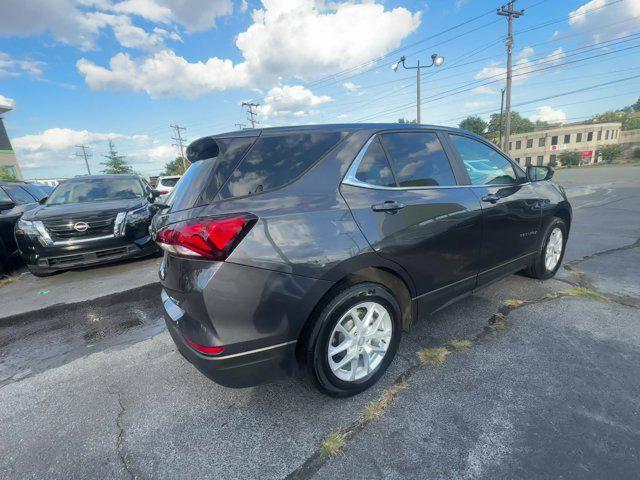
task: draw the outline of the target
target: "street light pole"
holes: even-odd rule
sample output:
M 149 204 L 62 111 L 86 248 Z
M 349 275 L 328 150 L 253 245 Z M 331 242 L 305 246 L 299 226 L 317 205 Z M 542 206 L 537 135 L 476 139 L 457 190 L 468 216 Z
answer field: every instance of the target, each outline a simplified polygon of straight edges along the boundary
M 417 116 L 416 120 L 419 125 L 421 122 L 421 78 L 420 71 L 424 68 L 428 68 L 433 66 L 437 67 L 441 66 L 444 62 L 444 57 L 443 57 L 435 53 L 431 55 L 432 63 L 429 65 L 420 65 L 419 59 L 416 66 L 408 67 L 405 63 L 406 57 L 402 56 L 399 61 L 393 64 L 392 67 L 395 73 L 400 65 L 402 65 L 404 69 L 416 69 L 417 89 Z

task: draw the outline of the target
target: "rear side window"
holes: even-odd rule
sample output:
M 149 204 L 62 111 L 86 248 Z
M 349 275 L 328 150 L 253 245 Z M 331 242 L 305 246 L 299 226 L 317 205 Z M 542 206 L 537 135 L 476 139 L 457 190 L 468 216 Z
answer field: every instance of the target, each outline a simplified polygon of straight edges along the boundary
M 26 191 L 19 186 L 4 186 L 5 190 L 17 205 L 33 203 L 37 200 L 33 197 Z
M 173 187 L 175 186 L 179 179 L 180 178 L 163 178 L 165 179 L 161 179 L 160 184 L 161 186 L 168 187 Z
M 26 184 L 22 187 L 25 189 L 34 197 L 39 201 L 43 198 L 48 196 L 48 195 L 45 190 L 40 187 L 40 186 L 32 184 Z
M 377 136 L 369 146 L 358 168 L 356 175 L 356 179 L 367 184 L 371 185 L 391 187 L 395 187 L 396 183 L 390 166 L 384 151 Z
M 256 194 L 283 186 L 298 177 L 314 164 L 332 147 L 342 138 L 343 134 L 339 132 L 320 132 L 314 133 L 289 134 L 278 136 L 260 137 L 241 163 L 237 166 L 220 192 L 220 198 L 230 198 Z
M 464 163 L 473 185 L 494 185 L 513 184 L 517 182 L 516 175 L 512 164 L 496 151 L 492 148 L 472 138 L 451 134 L 450 137 L 459 153 Z
M 451 165 L 436 134 L 429 132 L 409 132 L 405 133 L 398 133 L 382 134 L 381 140 L 388 153 L 393 166 L 398 186 L 405 187 L 451 186 L 456 184 Z

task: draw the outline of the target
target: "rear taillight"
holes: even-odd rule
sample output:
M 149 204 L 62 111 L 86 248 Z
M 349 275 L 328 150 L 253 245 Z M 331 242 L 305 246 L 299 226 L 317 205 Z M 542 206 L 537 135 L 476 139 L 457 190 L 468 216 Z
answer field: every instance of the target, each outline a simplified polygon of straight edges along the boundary
M 224 348 L 223 346 L 204 346 L 197 343 L 192 340 L 186 336 L 184 336 L 185 341 L 193 348 L 199 352 L 208 355 L 218 355 L 223 352 Z
M 161 195 L 165 195 L 169 193 L 171 193 L 167 190 L 158 190 L 158 194 Z
M 179 256 L 191 257 L 209 260 L 224 260 L 257 221 L 257 217 L 250 214 L 240 214 L 231 216 L 194 219 L 176 223 L 168 226 L 158 232 L 156 236 L 156 243 L 164 250 Z

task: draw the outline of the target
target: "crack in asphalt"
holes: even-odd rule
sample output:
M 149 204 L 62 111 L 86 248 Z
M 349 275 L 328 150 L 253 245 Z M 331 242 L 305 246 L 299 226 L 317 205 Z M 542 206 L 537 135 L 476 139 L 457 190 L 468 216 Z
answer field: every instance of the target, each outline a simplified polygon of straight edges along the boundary
M 131 479 L 135 480 L 139 478 L 137 474 L 134 472 L 133 467 L 127 457 L 126 453 L 123 452 L 123 445 L 125 438 L 125 429 L 122 420 L 122 418 L 126 410 L 122 401 L 121 393 L 119 391 L 114 393 L 117 397 L 120 410 L 116 418 L 116 424 L 119 431 L 115 441 L 116 445 L 116 450 L 120 461 L 126 471 Z
M 566 292 L 556 291 L 531 300 L 520 300 L 511 305 L 502 303 L 489 319 L 485 327 L 473 337 L 472 341 L 474 345 L 484 338 L 499 331 L 495 326 L 500 323 L 504 324 L 511 312 L 525 307 L 568 297 L 577 297 Z M 588 280 L 586 273 L 573 268 L 573 266 L 590 259 L 617 252 L 640 247 L 640 238 L 631 244 L 594 253 L 571 261 L 564 264 L 564 268 L 572 273 L 576 279 L 576 284 L 566 280 L 556 279 L 569 285 L 585 287 L 599 293 L 612 302 L 628 307 L 636 307 L 624 302 L 617 298 L 602 294 L 595 289 Z M 327 462 L 331 457 L 322 453 L 319 446 L 301 465 L 286 476 L 285 480 L 307 480 L 313 477 Z M 399 375 L 389 387 L 395 386 L 408 381 L 421 367 L 427 367 L 419 362 L 409 360 L 406 355 L 398 353 L 401 358 L 409 362 L 410 366 Z M 347 427 L 341 430 L 345 445 L 358 434 L 370 423 L 376 420 L 362 421 L 359 417 Z

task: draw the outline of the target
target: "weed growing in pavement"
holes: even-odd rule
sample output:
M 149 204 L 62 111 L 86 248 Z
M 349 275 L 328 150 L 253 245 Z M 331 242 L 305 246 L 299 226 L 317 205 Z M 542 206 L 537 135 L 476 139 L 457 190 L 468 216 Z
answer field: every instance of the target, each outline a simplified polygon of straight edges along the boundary
M 320 449 L 321 453 L 326 456 L 334 456 L 342 452 L 342 450 L 346 442 L 347 435 L 345 431 L 341 430 L 339 431 L 330 433 L 322 442 Z
M 525 303 L 523 300 L 517 299 L 509 299 L 504 302 L 505 307 L 506 306 L 512 308 L 516 308 L 521 306 Z
M 570 289 L 562 293 L 565 295 L 579 297 L 590 298 L 603 301 L 610 301 L 607 297 L 596 291 L 582 286 L 578 286 Z
M 420 361 L 423 365 L 437 365 L 442 363 L 450 352 L 447 348 L 441 347 L 437 348 L 424 348 L 417 352 L 418 357 Z
M 409 383 L 404 379 L 399 382 L 385 389 L 377 400 L 372 401 L 365 406 L 364 409 L 359 418 L 359 423 L 364 424 L 369 422 L 382 416 L 387 409 L 395 399 L 399 392 L 409 387 Z
M 472 343 L 470 340 L 464 339 L 451 339 L 447 344 L 447 346 L 452 348 L 457 351 L 465 352 L 470 350 Z

